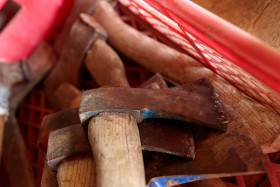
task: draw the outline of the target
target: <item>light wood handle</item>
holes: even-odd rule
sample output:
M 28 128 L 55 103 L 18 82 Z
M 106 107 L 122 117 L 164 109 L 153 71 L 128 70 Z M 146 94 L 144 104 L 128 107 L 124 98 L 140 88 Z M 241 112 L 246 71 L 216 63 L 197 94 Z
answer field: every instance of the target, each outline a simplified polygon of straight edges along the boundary
M 141 146 L 139 132 L 135 118 L 129 114 L 113 112 L 104 112 L 94 117 L 90 120 L 88 131 L 89 139 L 93 152 L 96 164 L 97 180 L 97 186 L 100 187 L 145 187 L 145 180 L 144 167 Z
M 95 164 L 93 159 L 91 155 L 82 155 L 84 156 L 79 156 L 68 159 L 63 160 L 61 164 L 59 165 L 57 173 L 57 179 L 59 187 L 95 187 L 96 180 L 95 177 L 96 173 L 95 172 Z
M 3 140 L 4 129 L 5 121 L 5 116 L 4 115 L 0 115 L 0 159 L 2 155 Z M 1 162 L 0 164 L 1 166 Z

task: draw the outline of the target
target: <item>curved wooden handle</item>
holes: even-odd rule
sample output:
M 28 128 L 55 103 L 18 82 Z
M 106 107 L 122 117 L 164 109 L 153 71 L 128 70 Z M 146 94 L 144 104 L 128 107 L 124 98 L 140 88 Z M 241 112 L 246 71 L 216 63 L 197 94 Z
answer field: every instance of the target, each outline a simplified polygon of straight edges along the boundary
M 4 115 L 0 115 L 0 159 L 2 155 L 3 140 L 4 129 L 5 121 L 5 116 Z M 1 162 L 0 164 L 1 166 Z
M 124 66 L 122 61 L 116 52 L 104 41 L 98 38 L 87 53 L 87 56 L 85 60 L 85 64 L 90 73 L 96 81 L 100 86 L 122 86 L 129 87 L 129 84 L 126 77 L 125 72 Z
M 147 36 L 124 23 L 117 14 L 109 3 L 105 1 L 100 1 L 97 6 L 93 14 L 93 16 L 106 30 L 109 36 L 108 41 L 113 47 L 121 53 L 128 57 L 128 58 L 154 72 L 162 73 L 165 77 L 169 77 L 176 76 L 181 79 L 187 80 L 190 82 L 203 78 L 208 74 L 212 74 L 211 70 L 204 68 L 200 68 L 201 64 L 196 61 L 188 56 L 173 49 Z
M 108 187 L 145 187 L 145 180 L 144 167 L 141 146 L 139 133 L 136 121 L 131 114 L 111 112 L 104 112 L 91 119 L 88 130 L 89 139 L 93 152 L 96 164 L 97 180 L 97 186 Z
M 91 155 L 82 155 L 84 156 L 79 156 L 68 159 L 63 160 L 61 164 L 59 165 L 57 173 L 57 179 L 59 187 L 95 187 L 96 180 L 95 177 L 96 173 L 95 172 L 95 164 L 93 159 Z

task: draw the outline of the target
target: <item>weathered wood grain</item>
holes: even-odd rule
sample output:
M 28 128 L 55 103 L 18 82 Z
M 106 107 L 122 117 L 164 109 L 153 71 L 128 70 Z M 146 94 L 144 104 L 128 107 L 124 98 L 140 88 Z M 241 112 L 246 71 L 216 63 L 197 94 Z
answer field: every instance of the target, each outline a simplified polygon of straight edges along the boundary
M 79 156 L 64 160 L 60 165 L 57 172 L 57 178 L 59 186 L 60 187 L 95 187 L 96 185 L 96 181 L 95 174 L 96 176 L 95 169 L 95 165 L 94 160 L 93 160 L 91 155 L 82 155 L 84 156 Z
M 140 138 L 136 121 L 131 114 L 111 112 L 104 112 L 91 119 L 88 131 L 89 139 L 93 152 L 96 163 L 97 179 L 97 186 L 108 187 L 114 186 L 119 187 L 145 187 L 145 176 L 143 164 L 142 152 Z

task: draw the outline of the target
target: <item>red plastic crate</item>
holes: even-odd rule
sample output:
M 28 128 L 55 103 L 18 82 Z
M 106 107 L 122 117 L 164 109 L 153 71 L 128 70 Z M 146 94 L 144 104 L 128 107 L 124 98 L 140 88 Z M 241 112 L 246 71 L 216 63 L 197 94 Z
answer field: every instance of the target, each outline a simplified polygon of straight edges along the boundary
M 48 105 L 44 94 L 42 90 L 39 84 L 29 95 L 24 101 L 20 107 L 18 115 L 19 125 L 27 147 L 29 157 L 33 167 L 37 180 L 38 187 L 40 184 L 43 164 L 42 162 L 43 152 L 39 147 L 37 143 L 38 134 L 40 127 L 41 122 L 44 116 L 52 112 Z M 269 170 L 267 174 L 262 174 L 246 176 L 239 176 L 228 178 L 223 179 L 227 186 L 238 186 L 242 187 L 247 185 L 250 186 L 254 183 L 257 186 L 279 186 L 278 178 L 280 177 L 280 175 L 276 172 L 280 172 L 280 152 L 276 153 L 267 155 L 267 159 Z M 152 73 L 145 69 L 129 62 L 123 56 L 122 58 L 126 63 L 126 70 L 127 76 L 132 87 L 136 87 L 152 76 Z M 118 8 L 123 20 L 137 29 L 151 37 L 160 41 L 164 39 L 163 36 L 156 31 L 144 26 L 143 22 L 137 18 L 127 12 L 127 9 L 123 9 L 123 7 Z M 85 73 L 85 78 L 84 87 L 88 89 L 88 88 L 92 88 L 96 85 L 89 75 Z

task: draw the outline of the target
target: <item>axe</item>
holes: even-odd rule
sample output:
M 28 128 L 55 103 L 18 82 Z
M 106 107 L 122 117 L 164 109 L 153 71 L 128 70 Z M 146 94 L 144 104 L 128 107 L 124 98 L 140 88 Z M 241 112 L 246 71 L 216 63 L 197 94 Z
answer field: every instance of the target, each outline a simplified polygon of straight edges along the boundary
M 89 56 L 86 58 L 88 59 L 90 55 L 90 52 L 89 54 L 88 52 Z M 95 54 L 94 57 L 96 56 Z M 94 54 L 93 52 L 92 54 Z M 114 59 L 113 57 L 112 59 Z M 216 118 L 215 120 L 217 120 Z M 109 54 L 110 54 L 110 53 L 109 52 Z M 103 56 L 104 56 L 104 55 L 103 54 Z M 86 61 L 87 61 L 87 60 L 86 59 Z M 97 82 L 98 82 L 98 81 L 97 80 Z
M 197 150 L 196 155 L 210 155 L 208 156 L 200 156 L 191 162 L 187 161 L 182 168 L 179 160 L 177 164 L 170 162 L 157 162 L 161 167 L 155 171 L 152 166 L 153 175 L 148 175 L 147 180 L 156 176 L 167 175 L 200 174 L 215 173 L 215 177 L 231 176 L 240 173 L 247 174 L 265 171 L 264 168 L 263 156 L 258 143 L 254 135 L 255 133 L 265 152 L 275 151 L 278 145 L 275 138 L 278 133 L 276 125 L 279 120 L 279 115 L 262 106 L 244 95 L 238 90 L 207 68 L 203 67 L 200 63 L 189 57 L 171 48 L 148 37 L 125 24 L 119 17 L 108 3 L 104 2 L 99 2 L 92 16 L 106 29 L 109 36 L 108 42 L 117 50 L 137 63 L 154 72 L 160 72 L 170 81 L 174 83 L 181 84 L 198 80 L 204 77 L 208 77 L 221 98 L 226 107 L 226 111 L 225 115 L 231 119 L 228 125 L 228 130 L 223 134 L 207 132 L 199 133 L 195 136 L 201 137 L 196 142 L 196 146 Z M 172 170 L 177 167 L 181 169 L 177 171 Z M 230 166 L 234 162 L 236 167 Z M 235 152 L 235 156 L 229 152 Z M 242 138 L 243 143 L 239 143 Z M 266 129 L 263 135 L 263 129 Z M 168 168 L 166 171 L 164 165 Z M 249 130 L 253 130 L 252 134 Z M 251 129 L 248 128 L 249 124 Z M 245 165 L 239 163 L 245 163 Z
M 188 128 L 184 128 L 182 124 L 173 123 L 169 124 L 163 121 L 159 122 L 156 120 L 145 120 L 139 127 L 140 132 L 140 136 L 143 150 L 161 152 L 175 155 L 193 159 L 195 155 L 194 144 L 191 134 L 191 132 Z M 50 132 L 62 128 L 80 123 L 80 120 L 78 116 L 78 109 L 76 108 L 66 110 L 62 111 L 52 114 L 46 116 L 43 120 L 38 142 L 41 147 L 46 150 L 47 148 L 48 137 Z M 162 77 L 158 74 L 156 74 L 142 85 L 140 87 L 155 89 L 163 88 L 167 88 L 166 84 Z M 77 134 L 76 136 L 78 140 L 80 139 L 78 135 L 80 133 L 74 133 L 75 128 L 73 128 L 73 131 L 67 130 L 73 132 L 70 134 Z M 67 88 L 67 85 L 63 85 L 63 89 Z M 73 89 L 72 86 L 67 89 Z M 60 142 L 68 142 L 66 140 Z M 83 145 L 83 143 L 79 143 L 79 145 Z M 47 160 L 55 160 L 53 158 Z M 64 90 L 61 90 L 63 95 Z M 57 150 L 56 148 L 52 150 Z M 157 131 L 157 133 L 153 132 Z
M 194 159 L 195 154 L 194 143 L 191 132 L 189 128 L 185 127 L 181 124 L 175 123 L 168 123 L 163 120 L 160 121 L 156 120 L 152 120 L 148 119 L 143 122 L 139 127 L 141 141 L 143 150 L 161 152 L 165 153 L 184 157 Z M 71 125 L 75 125 L 81 123 L 78 114 L 78 108 L 71 108 L 52 114 L 50 114 L 44 117 L 39 135 L 38 142 L 41 147 L 45 150 L 47 150 L 47 145 L 50 131 L 51 132 L 65 127 L 69 127 L 67 131 L 72 132 L 71 134 L 75 135 L 78 140 L 80 139 L 78 135 L 80 133 L 75 133 L 75 128 L 71 129 Z M 157 74 L 140 86 L 140 88 L 148 88 L 153 89 L 168 88 L 163 78 L 158 74 Z M 80 102 L 80 96 L 75 88 L 71 85 L 67 84 L 63 84 L 61 89 L 57 90 L 55 94 L 58 97 L 54 99 L 59 103 L 62 103 L 61 99 L 67 89 L 68 95 L 69 93 L 72 89 L 73 93 L 70 92 L 70 99 L 75 93 Z M 63 143 L 54 145 L 60 146 L 64 146 L 67 152 L 67 147 Z M 78 154 L 68 155 L 60 153 L 58 154 L 66 155 L 63 157 L 69 157 Z M 56 157 L 48 159 L 50 161 L 56 159 Z M 67 142 L 67 140 L 60 140 L 60 142 Z M 79 153 L 79 151 L 73 150 L 74 153 Z M 50 150 L 55 152 L 56 148 Z M 82 142 L 78 145 L 82 145 L 85 143 Z M 68 106 L 64 104 L 62 107 Z M 72 105 L 71 101 L 69 105 Z M 74 146 L 78 148 L 80 146 Z M 75 102 L 76 99 L 72 100 Z M 157 133 L 153 132 L 157 131 Z
M 79 112 L 80 120 L 85 124 L 89 123 L 88 132 L 89 139 L 96 163 L 97 181 L 97 186 L 109 186 L 113 184 L 116 186 L 145 186 L 144 171 L 141 151 L 140 139 L 137 127 L 137 122 L 140 123 L 143 119 L 150 118 L 168 118 L 187 121 L 221 130 L 225 130 L 227 122 L 222 114 L 217 111 L 223 110 L 220 102 L 208 81 L 205 79 L 190 84 L 173 88 L 156 90 L 150 89 L 125 88 L 121 87 L 103 88 L 96 89 L 83 92 Z M 125 180 L 120 180 L 121 176 L 127 176 Z
M 90 147 L 87 139 L 83 131 L 81 125 L 74 125 L 80 123 L 77 108 L 74 108 L 48 115 L 44 118 L 39 136 L 39 144 L 46 150 L 49 133 L 53 130 L 53 136 L 50 136 L 48 147 L 47 160 L 50 167 L 54 170 L 59 166 L 59 177 L 63 179 L 61 168 L 65 168 L 65 161 L 60 165 L 58 165 L 61 161 L 78 155 L 91 153 Z M 140 126 L 140 134 L 143 150 L 154 151 L 183 156 L 189 158 L 194 158 L 195 152 L 194 147 L 194 143 L 190 129 L 182 124 L 174 123 L 174 121 L 168 123 L 166 120 L 159 121 L 155 120 L 145 120 Z M 152 89 L 166 88 L 167 86 L 162 77 L 158 73 L 139 87 L 151 88 Z M 69 91 L 72 90 L 76 94 L 78 90 L 74 90 L 73 86 L 69 86 L 69 84 L 65 84 L 61 87 Z M 59 89 L 55 95 L 59 96 Z M 62 96 L 65 90 L 61 90 Z M 55 101 L 59 101 L 60 95 Z M 70 178 L 72 182 L 76 179 Z M 85 173 L 86 177 L 90 173 Z M 80 161 L 84 161 L 84 159 L 80 159 Z M 55 129 L 60 129 L 55 131 Z M 153 132 L 157 131 L 157 133 Z

